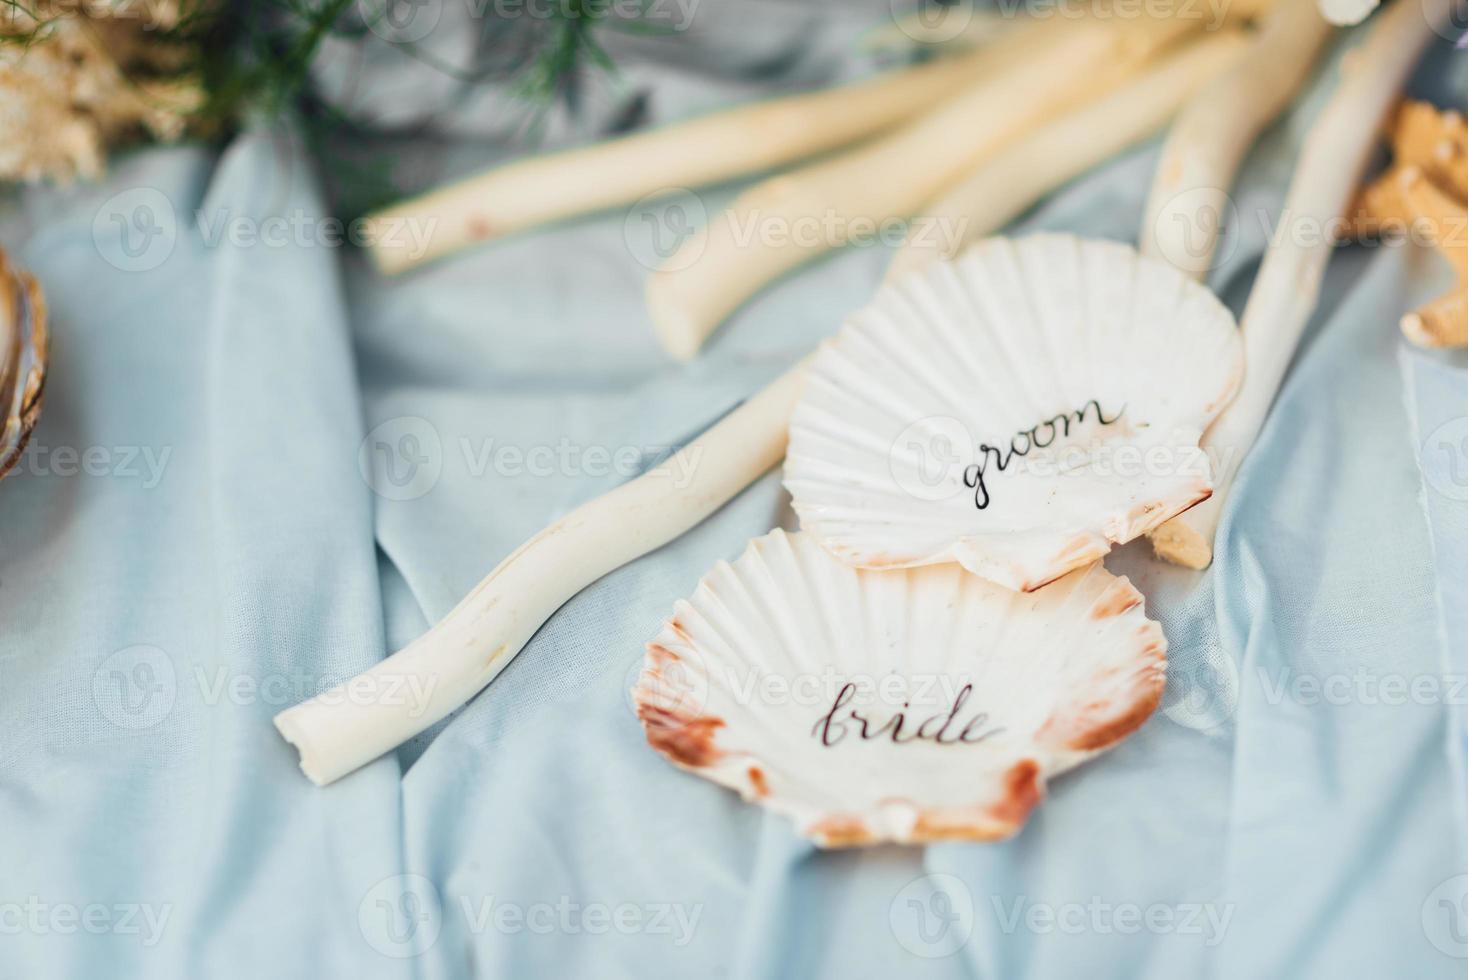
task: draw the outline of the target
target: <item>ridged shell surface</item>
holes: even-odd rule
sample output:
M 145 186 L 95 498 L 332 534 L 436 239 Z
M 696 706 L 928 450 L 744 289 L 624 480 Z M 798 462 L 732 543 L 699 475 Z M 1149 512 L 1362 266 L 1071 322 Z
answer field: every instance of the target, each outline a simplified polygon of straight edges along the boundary
M 40 289 L 34 279 L 10 266 L 4 251 L 0 249 L 0 478 L 9 472 L 18 460 L 39 417 L 47 368 L 48 340 L 46 310 Z
M 1166 642 L 1130 583 L 1095 564 L 1034 593 L 1014 592 L 967 573 L 952 564 L 883 572 L 856 569 L 836 560 L 809 535 L 775 532 L 754 541 L 737 561 L 716 565 L 649 644 L 633 699 L 651 745 L 673 762 L 794 820 L 802 833 L 827 847 L 899 842 L 1002 839 L 1018 830 L 1044 794 L 1048 778 L 1115 744 L 1141 725 L 1158 704 L 1165 682 Z
M 1009 588 L 1031 590 L 1100 558 L 1115 544 L 1135 538 L 1212 494 L 1212 468 L 1198 444 L 1203 431 L 1235 394 L 1243 373 L 1241 345 L 1233 316 L 1205 287 L 1119 243 L 1048 234 L 1018 239 L 986 239 L 950 262 L 938 263 L 888 285 L 818 352 L 793 418 L 784 478 L 802 525 L 843 561 L 872 569 L 954 562 Z

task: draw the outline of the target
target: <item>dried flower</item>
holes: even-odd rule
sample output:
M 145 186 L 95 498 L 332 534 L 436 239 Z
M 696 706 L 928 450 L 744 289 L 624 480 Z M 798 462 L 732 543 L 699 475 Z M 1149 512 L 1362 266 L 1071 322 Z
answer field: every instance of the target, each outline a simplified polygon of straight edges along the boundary
M 22 0 L 0 0 L 0 180 L 67 180 L 101 175 L 108 146 L 142 135 L 166 141 L 180 137 L 190 116 L 203 102 L 198 80 L 181 69 L 187 52 L 164 34 L 180 20 L 179 0 L 41 0 L 29 6 Z

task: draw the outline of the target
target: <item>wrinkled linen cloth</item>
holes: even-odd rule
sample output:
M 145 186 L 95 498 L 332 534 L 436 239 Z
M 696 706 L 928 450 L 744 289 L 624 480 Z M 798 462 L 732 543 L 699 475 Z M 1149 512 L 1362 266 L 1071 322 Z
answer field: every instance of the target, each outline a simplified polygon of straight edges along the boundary
M 1201 574 L 1155 563 L 1139 543 L 1106 561 L 1139 584 L 1172 643 L 1167 701 L 1135 738 L 1054 783 L 1027 827 L 1009 842 L 819 853 L 779 819 L 669 765 L 646 746 L 627 697 L 646 640 L 710 565 L 791 516 L 776 471 L 685 536 L 586 589 L 555 615 L 485 694 L 427 734 L 325 790 L 311 787 L 269 721 L 276 712 L 368 666 L 422 632 L 525 538 L 709 424 L 812 347 L 873 292 L 889 256 L 884 247 L 848 248 L 763 292 L 686 367 L 660 354 L 641 303 L 647 246 L 639 214 L 621 211 L 535 232 L 390 281 L 320 235 L 324 192 L 298 141 L 285 130 L 244 135 L 223 151 L 157 148 L 120 158 L 102 186 L 21 194 L 6 205 L 2 239 L 47 286 L 55 352 L 43 419 L 21 467 L 0 490 L 0 977 L 810 977 L 1462 977 L 1468 951 L 1468 802 L 1463 763 L 1468 667 L 1468 364 L 1404 347 L 1395 319 L 1449 282 L 1438 257 L 1413 247 L 1340 249 L 1298 358 L 1228 504 L 1214 566 Z M 781 43 L 761 56 L 749 23 L 732 63 L 681 55 L 661 68 L 649 41 L 629 67 L 655 122 L 740 97 L 857 74 L 853 42 L 832 43 L 811 8 L 759 4 Z M 1249 157 L 1213 287 L 1240 309 L 1305 127 L 1325 92 L 1319 81 Z M 1056 193 L 1016 225 L 1133 240 L 1156 153 L 1154 140 Z M 461 129 L 400 142 L 422 183 L 471 170 L 510 151 Z M 1468 59 L 1444 40 L 1419 70 L 1414 93 L 1468 109 Z M 712 212 L 734 193 L 725 187 L 698 198 Z

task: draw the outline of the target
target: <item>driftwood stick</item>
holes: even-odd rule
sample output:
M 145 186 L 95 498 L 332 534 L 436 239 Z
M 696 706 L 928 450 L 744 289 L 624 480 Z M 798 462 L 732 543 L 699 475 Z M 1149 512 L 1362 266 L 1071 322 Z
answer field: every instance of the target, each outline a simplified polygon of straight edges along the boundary
M 935 4 L 908 14 L 869 32 L 861 41 L 862 49 L 872 51 L 903 51 L 918 47 L 945 50 L 964 50 L 1002 36 L 1014 22 L 1014 17 L 1000 10 L 980 7 L 970 3 L 947 5 Z M 1203 30 L 1211 33 L 1227 26 L 1238 27 L 1257 22 L 1281 0 L 1228 0 L 1222 4 L 1205 8 L 1190 0 L 1177 0 L 1172 3 L 1150 2 L 1147 9 L 1157 16 L 1204 17 Z M 1040 9 L 1031 14 L 1038 19 L 1047 16 L 1076 16 L 1074 12 Z M 1108 11 L 1097 11 L 1104 16 Z
M 1197 95 L 1176 121 L 1162 152 L 1139 235 L 1142 254 L 1166 261 L 1199 281 L 1211 270 L 1230 191 L 1241 163 L 1263 129 L 1293 100 L 1334 29 L 1322 18 L 1315 0 L 1280 0 L 1266 16 L 1259 36 L 1248 55 Z M 1179 517 L 1148 533 L 1160 556 L 1207 564 L 1211 559 L 1211 545 L 1205 556 L 1195 548 L 1177 549 L 1175 540 L 1192 540 Z
M 1243 458 L 1255 442 L 1306 325 L 1317 304 L 1324 271 L 1333 248 L 1324 228 L 1344 215 L 1369 160 L 1383 122 L 1428 43 L 1447 22 L 1451 0 L 1424 0 L 1393 4 L 1381 13 L 1362 44 L 1345 55 L 1336 89 L 1306 137 L 1286 197 L 1279 230 L 1267 251 L 1240 321 L 1247 369 L 1240 393 L 1204 435 L 1203 446 L 1219 464 L 1213 496 L 1161 527 L 1152 537 L 1158 555 L 1187 567 L 1205 568 L 1212 560 L 1214 538 L 1228 492 Z
M 1002 73 L 990 77 L 911 124 L 852 151 L 754 185 L 687 242 L 648 280 L 648 309 L 663 345 L 676 358 L 689 360 L 724 319 L 769 282 L 884 222 L 909 217 L 994 153 L 1060 113 L 1124 82 L 1160 49 L 1203 24 L 1193 19 L 1089 19 L 1047 22 L 1051 35 L 1040 49 Z
M 799 394 L 806 362 L 802 362 L 739 407 L 661 466 L 585 504 L 530 539 L 490 573 L 446 617 L 424 635 L 364 673 L 274 717 L 277 730 L 300 751 L 302 771 L 319 786 L 329 783 L 387 752 L 463 705 L 493 680 L 560 606 L 597 579 L 685 533 L 780 461 L 785 451 L 789 418 Z M 692 473 L 691 481 L 679 487 L 673 475 Z
M 943 100 L 993 70 L 995 50 L 986 47 L 835 88 L 741 106 L 610 141 L 515 161 L 377 212 L 368 218 L 368 251 L 378 270 L 393 275 L 473 245 L 560 220 L 632 203 L 651 195 L 703 186 L 775 167 L 864 139 L 906 120 L 914 111 Z M 1021 35 L 1039 25 L 1026 23 L 1011 27 L 1005 35 Z
M 1003 227 L 1045 195 L 1161 128 L 1197 88 L 1237 61 L 1249 45 L 1242 32 L 1226 31 L 1191 42 L 1112 94 L 1049 123 L 981 165 L 962 182 L 911 222 L 907 241 L 894 257 L 886 273 L 889 281 L 943 258 L 950 258 L 968 244 Z
M 1284 110 L 1302 86 L 1332 30 L 1319 13 L 1315 0 L 1280 0 L 1267 15 L 1248 55 L 1196 95 L 1174 122 L 1159 159 L 1139 237 L 1142 254 L 1165 261 L 1200 281 L 1211 267 L 1230 190 L 1242 160 L 1262 130 Z

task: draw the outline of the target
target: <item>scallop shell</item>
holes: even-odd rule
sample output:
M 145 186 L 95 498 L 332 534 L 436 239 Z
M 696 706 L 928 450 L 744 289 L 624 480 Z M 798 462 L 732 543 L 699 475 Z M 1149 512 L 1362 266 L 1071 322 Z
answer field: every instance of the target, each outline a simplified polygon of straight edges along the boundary
M 948 565 L 884 572 L 855 569 L 836 560 L 809 535 L 777 531 L 754 541 L 734 564 L 719 563 L 651 642 L 632 698 L 650 744 L 672 762 L 794 819 L 801 833 L 828 847 L 897 842 L 1000 839 L 1015 833 L 1044 794 L 1047 780 L 1118 742 L 1142 724 L 1159 702 L 1165 684 L 1166 642 L 1159 626 L 1145 617 L 1140 593 L 1097 563 L 1031 595 L 1007 590 Z
M 9 472 L 19 458 L 39 417 L 47 368 L 48 340 L 46 309 L 39 286 L 33 278 L 9 265 L 4 251 L 0 249 L 0 478 Z
M 818 352 L 793 418 L 784 479 L 803 527 L 840 559 L 863 568 L 895 568 L 956 561 L 973 572 L 1011 588 L 1031 590 L 1095 560 L 1212 494 L 1209 462 L 1198 445 L 1202 432 L 1238 390 L 1243 354 L 1233 316 L 1206 288 L 1120 244 L 1052 234 L 982 241 L 956 259 L 923 269 L 886 287 Z

